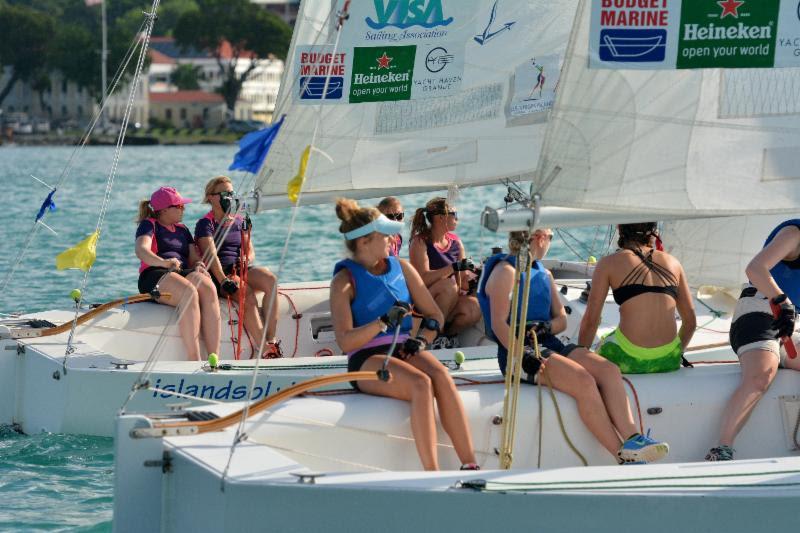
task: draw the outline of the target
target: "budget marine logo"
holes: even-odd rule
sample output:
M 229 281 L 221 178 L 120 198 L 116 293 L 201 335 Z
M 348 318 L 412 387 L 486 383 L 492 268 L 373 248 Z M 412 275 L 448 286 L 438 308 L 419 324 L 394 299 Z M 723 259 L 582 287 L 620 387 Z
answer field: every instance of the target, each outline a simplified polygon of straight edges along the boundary
M 368 16 L 365 20 L 368 26 L 376 30 L 392 27 L 406 29 L 415 26 L 419 26 L 430 29 L 439 26 L 446 26 L 453 22 L 453 17 L 444 18 L 442 0 L 373 0 L 375 11 L 375 19 Z

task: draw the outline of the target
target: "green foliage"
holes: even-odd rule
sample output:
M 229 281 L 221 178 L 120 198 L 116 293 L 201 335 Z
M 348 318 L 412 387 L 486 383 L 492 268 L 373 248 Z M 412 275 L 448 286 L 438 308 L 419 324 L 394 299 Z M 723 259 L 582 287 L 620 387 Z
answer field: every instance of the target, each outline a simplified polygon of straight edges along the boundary
M 182 64 L 177 67 L 171 76 L 171 82 L 178 87 L 179 90 L 196 90 L 200 88 L 198 81 L 199 75 L 201 70 L 199 66 L 188 64 Z
M 206 50 L 215 55 L 220 63 L 220 70 L 224 81 L 220 90 L 229 110 L 233 110 L 242 86 L 255 67 L 255 63 L 245 56 L 247 51 L 253 53 L 256 59 L 264 59 L 273 56 L 285 59 L 291 36 L 291 29 L 279 18 L 247 0 L 196 0 L 197 8 L 187 11 L 180 17 L 174 30 L 174 35 L 178 44 L 187 47 L 192 46 L 201 50 Z M 221 57 L 220 44 L 227 40 L 232 46 L 231 57 Z M 238 74 L 236 67 L 240 61 L 248 61 L 248 69 Z
M 28 81 L 33 79 L 45 70 L 49 57 L 49 39 L 54 30 L 55 22 L 50 16 L 24 6 L 5 5 L 0 10 L 0 65 L 10 68 L 11 75 L 7 83 L 0 91 L 0 105 L 18 80 Z

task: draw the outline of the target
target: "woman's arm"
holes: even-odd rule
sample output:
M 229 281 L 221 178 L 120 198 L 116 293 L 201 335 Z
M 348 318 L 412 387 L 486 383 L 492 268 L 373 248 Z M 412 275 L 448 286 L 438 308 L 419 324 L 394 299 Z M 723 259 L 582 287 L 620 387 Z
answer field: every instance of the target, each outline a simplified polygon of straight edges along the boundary
M 594 271 L 591 284 L 591 288 L 586 307 L 581 323 L 578 340 L 578 345 L 590 348 L 593 342 L 600 323 L 602 311 L 608 292 L 610 284 L 610 279 L 608 271 L 608 257 L 600 260 L 597 264 Z
M 220 262 L 218 258 L 216 246 L 213 237 L 199 237 L 197 240 L 197 244 L 202 256 L 205 260 L 209 272 L 218 282 L 222 282 L 226 278 Z
M 513 290 L 515 270 L 508 262 L 502 262 L 493 269 L 486 283 L 485 290 L 490 300 L 490 309 L 492 332 L 499 343 L 508 348 L 510 328 L 507 322 L 511 304 L 511 294 Z
M 177 258 L 163 259 L 152 252 L 152 237 L 149 235 L 141 235 L 136 239 L 135 246 L 135 255 L 145 264 L 152 267 L 158 267 L 178 270 L 181 266 L 180 262 Z
M 548 270 L 548 275 L 550 279 L 551 295 L 551 333 L 555 335 L 564 331 L 567 327 L 567 316 L 566 311 L 560 299 L 558 291 L 551 272 Z
M 696 329 L 696 315 L 692 296 L 685 273 L 681 265 L 678 289 L 677 308 L 678 313 L 681 318 L 681 325 L 679 335 L 683 350 L 685 351 Z
M 772 268 L 782 260 L 795 257 L 800 243 L 800 229 L 791 225 L 780 230 L 773 240 L 754 257 L 746 268 L 746 274 L 751 283 L 770 300 L 783 293 L 769 272 Z M 792 302 L 799 305 L 799 302 Z
M 425 317 L 434 319 L 440 324 L 440 329 L 444 329 L 444 317 L 441 311 L 423 282 L 421 276 L 409 262 L 403 259 L 399 259 L 410 294 L 416 311 Z M 423 335 L 430 344 L 435 338 L 438 332 L 421 329 L 419 335 Z
M 206 268 L 206 265 L 200 255 L 197 247 L 194 241 L 191 241 L 189 245 L 189 256 L 188 265 L 196 270 L 200 271 L 206 275 L 210 276 Z
M 345 352 L 351 352 L 357 350 L 378 335 L 383 332 L 383 323 L 378 319 L 357 328 L 353 327 L 352 311 L 350 306 L 354 295 L 353 287 L 347 270 L 343 269 L 337 273 L 332 282 L 330 289 L 330 305 L 336 341 L 339 347 Z
M 409 248 L 409 257 L 411 264 L 415 268 L 422 279 L 426 287 L 430 287 L 439 280 L 447 278 L 455 272 L 451 265 L 435 270 L 430 270 L 429 262 L 427 254 L 426 245 L 422 239 L 417 237 L 412 239 Z

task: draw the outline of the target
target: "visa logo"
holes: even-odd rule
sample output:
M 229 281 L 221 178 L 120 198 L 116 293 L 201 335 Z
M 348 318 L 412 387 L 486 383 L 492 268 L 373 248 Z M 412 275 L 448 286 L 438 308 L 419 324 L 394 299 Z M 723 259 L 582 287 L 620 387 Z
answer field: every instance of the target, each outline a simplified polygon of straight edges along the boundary
M 390 26 L 403 29 L 413 26 L 421 26 L 427 28 L 450 25 L 454 17 L 444 18 L 442 0 L 373 0 L 377 21 L 369 17 L 365 19 L 368 26 L 377 30 L 383 29 Z

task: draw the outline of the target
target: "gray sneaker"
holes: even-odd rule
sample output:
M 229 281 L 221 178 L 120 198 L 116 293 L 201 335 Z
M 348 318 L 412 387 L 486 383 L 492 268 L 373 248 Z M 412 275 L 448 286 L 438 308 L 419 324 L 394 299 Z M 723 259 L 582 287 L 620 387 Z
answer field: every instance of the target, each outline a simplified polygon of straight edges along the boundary
M 733 455 L 735 451 L 734 449 L 726 445 L 722 445 L 710 449 L 709 453 L 705 457 L 705 461 L 729 461 L 734 459 Z

